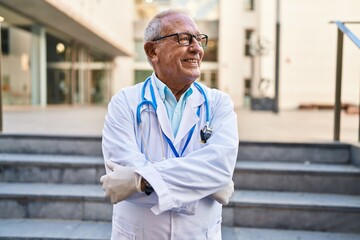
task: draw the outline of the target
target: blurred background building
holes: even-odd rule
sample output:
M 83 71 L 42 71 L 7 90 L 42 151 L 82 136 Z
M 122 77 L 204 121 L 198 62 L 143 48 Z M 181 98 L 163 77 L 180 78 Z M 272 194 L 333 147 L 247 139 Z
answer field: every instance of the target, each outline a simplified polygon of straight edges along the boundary
M 222 236 L 224 240 L 241 239 L 286 239 L 347 240 L 360 239 L 360 138 L 359 115 L 341 111 L 341 142 L 331 136 L 335 129 L 333 111 L 297 110 L 302 105 L 321 105 L 327 108 L 334 108 L 338 29 L 330 20 L 354 21 L 345 25 L 360 38 L 360 0 L 0 0 L 0 27 L 1 31 L 0 72 L 0 150 L 0 239 L 110 239 L 112 205 L 105 198 L 99 183 L 100 176 L 105 173 L 101 147 L 101 138 L 107 104 L 112 95 L 124 87 L 143 81 L 152 71 L 143 50 L 143 30 L 150 18 L 160 11 L 173 7 L 184 7 L 190 10 L 201 32 L 209 36 L 199 81 L 228 93 L 235 104 L 238 124 L 239 148 L 234 176 L 235 191 L 228 205 L 224 207 L 222 219 Z M 360 84 L 360 51 L 344 35 L 342 102 L 353 104 L 358 111 Z M 2 131 L 2 104 L 4 108 L 4 131 Z M 123 230 L 128 238 L 136 235 Z
M 359 20 L 360 0 L 213 0 L 130 0 L 126 1 L 104 0 L 0 0 L 0 15 L 5 18 L 1 29 L 2 51 L 2 79 L 3 105 L 10 105 L 91 104 L 106 104 L 112 95 L 121 88 L 144 80 L 151 72 L 151 68 L 146 59 L 143 49 L 143 30 L 148 20 L 158 12 L 173 7 L 184 7 L 190 10 L 201 31 L 209 36 L 209 40 L 202 66 L 202 74 L 199 80 L 212 87 L 218 88 L 230 94 L 237 108 L 264 109 L 271 109 L 277 96 L 280 109 L 293 109 L 308 103 L 332 105 L 334 101 L 337 28 L 329 22 L 335 20 Z M 348 44 L 345 38 L 343 82 L 343 102 L 358 104 L 359 95 L 360 63 L 359 52 L 353 44 Z M 276 86 L 275 51 L 277 18 L 280 31 L 279 66 L 279 82 Z M 356 33 L 360 34 L 360 24 L 348 26 Z M 259 102 L 261 106 L 255 106 L 256 100 L 264 100 Z M 275 88 L 280 89 L 275 97 Z
M 78 0 L 72 1 L 62 0 L 58 1 L 38 0 L 24 1 L 20 0 L 10 1 L 5 0 L 0 2 L 0 13 L 5 19 L 1 31 L 2 35 L 3 71 L 3 94 L 4 104 L 17 105 L 21 104 L 30 105 L 67 104 L 87 104 L 106 103 L 117 86 L 117 82 L 131 84 L 132 72 L 127 61 L 134 57 L 133 30 L 133 19 L 134 5 L 132 1 L 86 1 Z M 117 73 L 121 72 L 121 78 Z

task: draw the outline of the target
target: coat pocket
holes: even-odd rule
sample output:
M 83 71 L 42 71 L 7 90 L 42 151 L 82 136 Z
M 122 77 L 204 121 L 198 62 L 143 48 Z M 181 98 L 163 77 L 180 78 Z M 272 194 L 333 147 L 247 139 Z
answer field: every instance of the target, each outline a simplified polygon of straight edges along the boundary
M 222 220 L 220 219 L 213 227 L 207 230 L 207 239 L 212 240 L 221 240 L 221 224 Z
M 119 225 L 115 222 L 113 222 L 111 238 L 111 240 L 135 240 L 136 238 L 136 234 L 126 229 Z

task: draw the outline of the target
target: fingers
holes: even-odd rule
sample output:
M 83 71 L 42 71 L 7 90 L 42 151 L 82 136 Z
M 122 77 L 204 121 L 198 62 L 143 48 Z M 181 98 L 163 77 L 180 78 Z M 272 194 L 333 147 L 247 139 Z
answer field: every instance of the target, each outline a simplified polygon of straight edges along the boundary
M 100 179 L 100 183 L 103 184 L 104 183 L 104 179 L 106 176 L 107 175 L 103 175 Z
M 105 198 L 109 199 L 112 204 L 115 204 L 120 201 L 118 201 L 116 194 L 113 194 L 110 186 L 109 185 L 109 174 L 107 174 L 102 176 L 101 175 L 100 182 L 102 185 L 102 189 L 104 192 L 104 194 Z M 110 160 L 108 160 L 105 162 L 107 169 L 108 167 L 111 171 L 115 171 L 114 170 L 118 165 Z
M 105 163 L 109 171 L 108 174 L 104 175 L 99 179 L 106 197 L 110 199 L 113 204 L 117 203 L 126 199 L 131 195 L 136 192 L 136 174 L 134 171 L 135 167 L 125 167 L 117 164 L 109 160 L 108 159 Z
M 107 177 L 108 176 L 104 175 L 100 178 L 100 182 L 102 185 L 102 189 L 104 192 L 105 199 L 106 198 L 111 200 L 111 203 L 114 203 L 115 201 L 115 200 L 111 195 L 109 189 L 108 190 L 106 179 L 107 181 Z
M 234 183 L 233 180 L 231 180 L 230 185 L 230 186 L 233 190 L 234 187 Z
M 118 165 L 110 160 L 107 160 L 105 163 L 108 168 L 112 171 L 114 171 L 114 170 Z
M 104 192 L 104 194 L 105 198 L 109 199 L 112 204 L 115 204 L 119 202 L 118 196 L 113 190 L 111 187 L 111 183 L 110 182 L 111 180 L 108 175 L 104 175 L 100 178 L 100 182 L 102 185 L 102 189 Z
M 119 202 L 115 197 L 111 196 L 110 199 L 111 203 L 114 204 L 118 203 Z M 107 196 L 108 198 L 110 197 L 108 196 Z
M 105 160 L 105 164 L 108 169 L 112 171 L 114 171 L 114 170 L 118 165 L 110 160 L 107 160 L 106 162 Z M 100 183 L 103 183 L 104 181 L 104 177 L 105 179 L 106 175 L 103 175 L 100 179 Z

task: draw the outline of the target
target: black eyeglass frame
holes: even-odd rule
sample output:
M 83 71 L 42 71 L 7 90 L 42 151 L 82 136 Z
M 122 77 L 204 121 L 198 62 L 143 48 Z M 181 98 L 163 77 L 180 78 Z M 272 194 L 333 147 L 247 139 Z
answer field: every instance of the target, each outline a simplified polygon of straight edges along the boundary
M 181 33 L 176 33 L 168 35 L 162 36 L 159 37 L 152 40 L 153 41 L 155 41 L 162 40 L 162 39 L 174 36 L 177 36 L 177 41 L 179 45 L 183 46 L 187 46 L 191 45 L 194 38 L 196 38 L 195 39 L 201 47 L 206 47 L 208 42 L 208 36 L 205 34 L 201 34 L 195 35 L 185 32 L 179 32 Z M 180 41 L 180 34 L 186 34 L 190 36 L 189 43 L 187 44 L 181 44 Z M 200 35 L 201 39 L 205 39 L 206 40 L 204 45 L 201 44 L 201 41 L 198 41 L 197 39 Z

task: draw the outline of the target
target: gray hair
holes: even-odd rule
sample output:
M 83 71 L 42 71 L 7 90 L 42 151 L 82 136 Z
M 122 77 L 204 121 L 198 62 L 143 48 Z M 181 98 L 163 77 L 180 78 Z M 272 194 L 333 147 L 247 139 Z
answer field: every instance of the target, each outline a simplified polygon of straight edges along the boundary
M 162 19 L 170 15 L 175 14 L 183 14 L 189 16 L 190 16 L 190 12 L 184 9 L 170 9 L 159 13 L 155 16 L 150 21 L 147 25 L 144 31 L 144 42 L 152 41 L 154 39 L 161 36 L 161 34 L 163 27 Z

